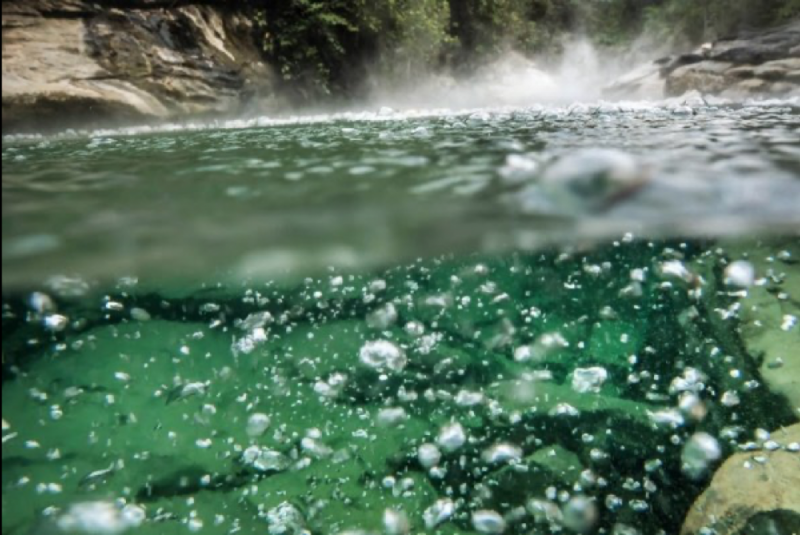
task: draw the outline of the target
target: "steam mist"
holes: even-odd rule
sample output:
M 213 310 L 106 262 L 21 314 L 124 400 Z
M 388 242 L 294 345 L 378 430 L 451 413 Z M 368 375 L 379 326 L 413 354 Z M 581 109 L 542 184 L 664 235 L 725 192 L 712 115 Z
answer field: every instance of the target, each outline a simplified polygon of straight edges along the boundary
M 637 47 L 622 55 L 601 51 L 586 38 L 578 38 L 565 44 L 563 53 L 557 62 L 548 62 L 527 58 L 516 52 L 510 51 L 497 60 L 478 69 L 470 76 L 458 78 L 435 74 L 423 75 L 400 86 L 388 87 L 382 80 L 374 80 L 370 103 L 376 106 L 386 106 L 394 108 L 437 108 L 462 109 L 530 106 L 536 104 L 562 104 L 596 101 L 605 98 L 602 89 L 636 65 L 644 65 L 646 59 L 652 59 L 652 53 L 636 52 Z M 646 94 L 638 94 L 636 98 L 659 99 L 664 95 L 654 88 Z

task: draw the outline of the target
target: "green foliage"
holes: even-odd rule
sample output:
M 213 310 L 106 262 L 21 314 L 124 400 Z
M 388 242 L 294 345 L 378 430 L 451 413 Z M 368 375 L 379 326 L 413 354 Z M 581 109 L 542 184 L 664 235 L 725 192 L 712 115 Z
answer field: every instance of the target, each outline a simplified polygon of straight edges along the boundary
M 354 95 L 370 72 L 384 79 L 410 78 L 421 72 L 438 69 L 469 70 L 512 49 L 528 55 L 557 53 L 566 35 L 580 33 L 605 47 L 624 47 L 644 32 L 655 42 L 693 44 L 730 35 L 740 30 L 777 24 L 800 16 L 800 0 L 278 0 L 245 0 L 254 10 L 267 59 L 279 68 L 283 78 L 299 100 L 314 101 L 334 95 Z
M 496 55 L 511 47 L 524 49 L 528 48 L 535 39 L 536 25 L 532 17 L 532 3 L 524 0 L 479 0 L 468 2 L 453 0 L 451 7 L 453 14 L 452 31 L 458 39 L 465 54 L 489 57 Z
M 775 12 L 775 23 L 781 23 L 800 18 L 800 0 L 788 0 L 778 7 Z
M 447 29 L 449 18 L 449 6 L 446 0 L 287 0 L 277 3 L 266 3 L 257 8 L 257 20 L 263 39 L 265 54 L 279 67 L 284 80 L 293 86 L 302 100 L 316 100 L 323 96 L 352 92 L 355 88 L 353 80 L 363 79 L 367 64 L 387 66 L 402 63 L 405 71 L 429 68 L 435 64 L 444 46 L 451 42 Z
M 374 66 L 383 76 L 410 76 L 437 66 L 444 60 L 444 56 L 454 42 L 448 31 L 450 11 L 448 0 L 386 0 L 382 2 L 375 2 L 381 9 L 379 20 L 384 23 L 384 28 L 377 28 L 381 36 L 380 46 L 374 62 Z
M 646 10 L 645 19 L 645 28 L 656 39 L 674 40 L 683 38 L 692 43 L 697 43 L 732 36 L 743 30 L 754 29 L 782 23 L 800 16 L 800 0 L 668 0 L 655 4 Z

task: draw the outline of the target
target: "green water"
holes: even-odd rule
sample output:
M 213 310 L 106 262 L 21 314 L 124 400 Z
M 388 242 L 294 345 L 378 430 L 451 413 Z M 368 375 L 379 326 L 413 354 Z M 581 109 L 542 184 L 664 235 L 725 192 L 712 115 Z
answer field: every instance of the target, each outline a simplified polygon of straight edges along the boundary
M 178 534 L 551 534 L 674 535 L 724 459 L 746 449 L 764 455 L 772 432 L 780 450 L 799 455 L 778 431 L 798 422 L 800 411 L 800 239 L 798 235 L 798 108 L 790 104 L 726 107 L 670 104 L 481 112 L 330 117 L 294 124 L 228 124 L 221 128 L 75 134 L 52 138 L 7 138 L 3 148 L 3 534 L 107 533 Z M 615 181 L 628 172 L 637 188 Z

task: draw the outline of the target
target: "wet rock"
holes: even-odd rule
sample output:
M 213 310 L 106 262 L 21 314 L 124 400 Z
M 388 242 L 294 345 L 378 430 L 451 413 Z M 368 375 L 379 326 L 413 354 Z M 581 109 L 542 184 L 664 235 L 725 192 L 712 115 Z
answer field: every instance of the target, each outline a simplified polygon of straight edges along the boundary
M 296 371 L 304 378 L 309 380 L 326 379 L 336 372 L 341 372 L 350 376 L 360 367 L 359 358 L 362 349 L 366 344 L 377 341 L 381 336 L 370 331 L 364 321 L 354 320 L 344 320 L 320 325 L 306 323 L 286 328 L 277 328 L 267 344 L 265 352 L 278 356 L 283 365 Z
M 584 467 L 578 455 L 559 445 L 552 445 L 541 448 L 521 461 L 504 467 L 491 475 L 485 480 L 494 491 L 494 501 L 499 504 L 504 503 L 518 503 L 522 500 L 532 497 L 543 497 L 547 488 L 551 486 L 556 486 L 562 489 L 571 487 L 579 479 Z
M 723 39 L 707 44 L 692 52 L 666 58 L 638 68 L 615 81 L 604 90 L 606 94 L 619 97 L 639 98 L 681 95 L 689 91 L 700 91 L 705 94 L 721 95 L 727 98 L 740 98 L 756 94 L 791 95 L 799 93 L 798 64 L 797 51 L 800 46 L 800 23 L 794 22 L 784 26 L 758 32 L 746 32 L 733 39 Z
M 107 124 L 113 121 L 167 120 L 190 116 L 204 116 L 235 113 L 272 97 L 274 78 L 269 68 L 261 62 L 260 52 L 252 39 L 252 20 L 244 11 L 219 7 L 175 4 L 159 10 L 143 8 L 121 10 L 95 3 L 76 1 L 69 3 L 69 8 L 45 0 L 32 2 L 15 1 L 3 3 L 3 132 Z
M 606 365 L 619 366 L 624 364 L 631 355 L 635 355 L 642 349 L 643 341 L 643 332 L 631 323 L 620 321 L 605 321 L 597 324 L 593 327 L 589 341 L 588 350 L 589 358 Z
M 756 77 L 771 81 L 784 79 L 790 76 L 790 73 L 795 73 L 800 70 L 800 58 L 789 58 L 767 62 L 754 68 L 753 73 Z
M 725 73 L 734 66 L 731 63 L 706 60 L 681 67 L 671 73 L 666 82 L 666 90 L 669 95 L 681 95 L 691 90 L 698 90 L 705 94 L 718 94 L 728 87 L 728 82 Z
M 652 424 L 646 412 L 658 410 L 657 406 L 623 399 L 608 395 L 575 392 L 570 385 L 561 385 L 524 376 L 518 379 L 503 381 L 492 385 L 488 390 L 489 395 L 498 400 L 509 410 L 521 410 L 536 414 L 548 415 L 554 418 L 567 418 L 584 416 L 599 418 L 603 415 L 613 417 L 620 426 L 624 422 L 637 423 L 648 427 Z
M 523 190 L 519 197 L 522 211 L 528 214 L 566 216 L 579 216 L 606 211 L 623 201 L 633 196 L 646 185 L 650 177 L 647 169 L 633 156 L 625 152 L 613 149 L 583 149 L 569 154 L 552 162 L 544 171 L 540 181 Z
M 685 520 L 681 535 L 700 535 L 713 532 L 718 535 L 741 535 L 773 533 L 786 535 L 797 533 L 800 526 L 800 459 L 797 452 L 788 451 L 784 448 L 800 439 L 800 423 L 772 433 L 772 439 L 783 447 L 776 450 L 739 453 L 729 458 L 717 472 L 708 490 L 698 498 Z
M 800 265 L 781 261 L 777 258 L 782 254 L 790 254 L 789 258 L 800 258 L 800 248 L 793 244 L 781 244 L 776 247 L 765 247 L 751 251 L 750 257 L 755 267 L 759 283 L 748 289 L 747 295 L 742 300 L 741 323 L 741 336 L 749 354 L 757 359 L 760 374 L 771 391 L 783 395 L 788 400 L 796 414 L 800 414 L 800 331 Z
M 428 275 L 416 294 L 415 317 L 425 324 L 436 325 L 436 330 L 444 335 L 442 341 L 458 347 L 493 350 L 508 350 L 519 335 L 520 305 L 511 296 L 524 294 L 526 280 L 519 271 L 520 267 L 512 262 L 483 261 L 477 260 L 470 263 L 459 263 L 443 266 Z
M 218 419 L 208 407 L 228 405 L 217 388 L 229 382 L 217 375 L 221 368 L 205 357 L 209 354 L 229 354 L 229 339 L 221 334 L 206 331 L 204 325 L 153 321 L 143 324 L 133 323 L 95 328 L 73 338 L 68 349 L 49 351 L 13 383 L 3 387 L 4 414 L 28 414 L 32 417 L 13 421 L 21 439 L 3 444 L 3 462 L 18 459 L 4 470 L 4 483 L 32 478 L 30 483 L 14 490 L 29 506 L 13 512 L 13 517 L 24 517 L 50 506 L 64 506 L 75 489 L 107 496 L 135 495 L 144 499 L 157 499 L 163 494 L 178 496 L 227 483 L 224 476 L 233 474 L 233 447 L 223 437 L 235 437 L 246 445 L 246 415 Z M 168 392 L 177 377 L 186 382 L 212 380 L 212 386 L 204 393 L 167 403 Z M 37 486 L 58 482 L 64 493 L 38 493 Z M 32 440 L 40 447 L 29 448 Z M 31 392 L 36 393 L 36 402 L 31 399 Z
M 262 511 L 273 511 L 287 502 L 304 511 L 305 525 L 313 531 L 336 533 L 348 529 L 372 530 L 383 532 L 383 512 L 387 509 L 419 512 L 435 501 L 436 493 L 426 477 L 417 473 L 400 474 L 386 478 L 382 474 L 367 472 L 356 456 L 348 459 L 337 458 L 323 463 L 318 463 L 300 471 L 282 474 L 263 480 L 258 486 L 258 492 L 246 498 L 252 505 Z M 416 515 L 411 521 L 414 527 L 422 528 L 422 519 Z

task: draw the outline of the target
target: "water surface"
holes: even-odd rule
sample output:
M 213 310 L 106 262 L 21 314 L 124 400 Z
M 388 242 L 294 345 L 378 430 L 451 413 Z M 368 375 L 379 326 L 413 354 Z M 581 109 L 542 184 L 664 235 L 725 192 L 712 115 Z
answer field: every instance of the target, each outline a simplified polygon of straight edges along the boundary
M 261 535 L 545 534 L 674 535 L 723 462 L 733 456 L 766 467 L 776 455 L 800 455 L 795 430 L 800 412 L 800 210 L 800 106 L 797 101 L 709 102 L 693 97 L 658 103 L 606 103 L 494 110 L 371 113 L 5 138 L 3 148 L 3 535 L 235 533 Z M 789 530 L 795 517 L 762 517 Z M 731 529 L 726 518 L 707 529 Z

